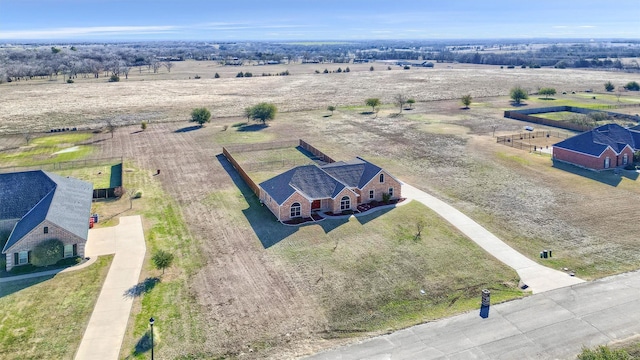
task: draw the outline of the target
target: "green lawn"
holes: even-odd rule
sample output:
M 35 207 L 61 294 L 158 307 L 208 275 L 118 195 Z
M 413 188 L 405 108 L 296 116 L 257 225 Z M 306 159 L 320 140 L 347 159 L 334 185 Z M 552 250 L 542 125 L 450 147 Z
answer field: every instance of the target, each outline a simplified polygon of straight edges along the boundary
M 392 328 L 397 329 L 477 308 L 481 289 L 492 289 L 493 301 L 500 302 L 523 295 L 517 288 L 518 276 L 514 271 L 496 260 L 422 204 L 413 202 L 390 211 L 351 219 L 345 224 L 338 220 L 325 220 L 323 224 L 304 227 L 290 237 L 274 246 L 273 250 L 293 266 L 302 268 L 309 278 L 316 276 L 319 280 L 314 290 L 328 318 L 329 329 L 335 331 L 328 336 L 339 336 L 344 332 L 377 331 Z M 424 224 L 421 236 L 416 239 L 417 223 Z
M 122 185 L 122 178 L 119 172 L 121 172 L 121 165 L 103 165 L 99 166 L 94 166 L 65 170 L 56 170 L 55 172 L 63 176 L 68 176 L 93 183 L 94 189 L 99 189 L 110 188 Z
M 42 277 L 0 284 L 0 293 L 0 358 L 8 360 L 15 359 L 72 359 L 78 347 L 112 260 L 112 256 L 102 256 L 90 268 L 57 275 L 53 277 Z
M 478 308 L 481 288 L 491 289 L 494 301 L 499 302 L 524 295 L 517 287 L 518 277 L 514 271 L 496 260 L 422 204 L 414 202 L 390 210 L 386 210 L 363 217 L 346 220 L 327 219 L 316 225 L 303 226 L 295 230 L 283 225 L 275 224 L 264 208 L 256 204 L 249 205 L 243 197 L 233 196 L 225 192 L 211 194 L 211 202 L 229 209 L 244 208 L 245 215 L 238 215 L 237 222 L 242 223 L 248 219 L 263 244 L 273 244 L 268 251 L 286 262 L 291 271 L 299 272 L 301 277 L 313 280 L 312 292 L 327 317 L 329 327 L 326 336 L 332 337 L 391 328 L 397 329 L 454 314 Z M 418 222 L 424 225 L 420 238 L 415 236 Z
M 90 154 L 94 148 L 88 145 L 75 145 L 91 138 L 93 134 L 85 133 L 74 133 L 72 134 L 50 135 L 33 139 L 29 144 L 15 150 L 0 152 L 0 163 L 4 166 L 31 166 L 59 162 L 71 161 L 83 158 Z
M 179 344 L 171 343 L 167 344 L 169 348 L 188 348 L 204 341 L 205 337 L 203 332 L 206 326 L 193 296 L 189 289 L 189 277 L 202 266 L 202 259 L 197 245 L 189 234 L 178 206 L 148 172 L 137 168 L 128 162 L 124 187 L 142 190 L 143 197 L 134 201 L 134 213 L 140 213 L 150 227 L 145 230 L 148 257 L 159 249 L 171 252 L 175 257 L 172 266 L 156 285 L 141 298 L 141 309 L 136 313 L 133 325 L 129 326 L 121 352 L 121 356 L 130 356 L 137 359 L 149 359 L 148 351 L 137 352 L 136 347 L 145 336 L 149 326 L 148 321 L 151 316 L 158 320 L 155 330 L 157 335 L 156 342 L 159 350 L 163 347 L 163 340 L 177 339 Z M 151 261 L 149 261 L 141 276 L 159 276 L 160 272 L 152 268 Z

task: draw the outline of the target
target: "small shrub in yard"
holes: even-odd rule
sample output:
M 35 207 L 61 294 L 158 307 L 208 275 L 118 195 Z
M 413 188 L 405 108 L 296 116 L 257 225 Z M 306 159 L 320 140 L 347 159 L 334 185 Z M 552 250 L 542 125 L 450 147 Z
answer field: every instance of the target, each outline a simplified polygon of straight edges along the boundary
M 75 256 L 75 257 L 64 258 L 56 262 L 56 265 L 59 266 L 72 266 L 80 263 L 82 260 L 79 256 Z
M 137 190 L 134 195 L 133 198 L 138 199 L 142 197 L 143 193 L 141 190 Z
M 142 121 L 141 124 L 141 128 L 142 130 L 146 130 L 146 129 L 148 125 L 147 121 Z
M 74 83 L 74 80 L 72 79 L 67 79 L 67 81 L 65 82 L 70 83 Z
M 120 80 L 119 76 L 115 75 L 113 75 L 109 78 L 109 82 L 119 82 Z
M 25 264 L 27 265 L 22 265 L 13 267 L 9 273 L 13 274 L 14 275 L 24 274 L 33 272 L 37 269 L 34 265 L 30 264 Z
M 46 266 L 53 265 L 63 258 L 63 253 L 64 247 L 63 243 L 59 240 L 55 239 L 51 239 L 44 242 L 38 245 L 33 249 L 31 263 L 35 266 Z
M 169 267 L 170 267 L 173 261 L 174 257 L 174 255 L 166 251 L 162 250 L 159 250 L 153 254 L 152 259 L 153 262 L 155 267 L 162 270 L 164 275 L 164 270 Z
M 389 193 L 383 193 L 382 196 L 382 201 L 386 204 L 388 204 L 390 201 L 391 197 Z

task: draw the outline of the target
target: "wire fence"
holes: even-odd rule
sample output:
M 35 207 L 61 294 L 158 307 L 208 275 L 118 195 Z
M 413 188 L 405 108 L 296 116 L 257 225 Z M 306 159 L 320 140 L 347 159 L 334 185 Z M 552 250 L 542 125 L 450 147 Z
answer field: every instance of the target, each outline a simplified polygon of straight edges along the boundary
M 55 171 L 91 167 L 95 166 L 114 165 L 119 163 L 123 163 L 123 157 L 107 157 L 101 158 L 79 160 L 60 162 L 37 164 L 25 166 L 16 166 L 0 167 L 0 173 L 4 173 L 28 171 L 40 170 L 49 171 Z
M 546 141 L 551 138 L 566 139 L 572 135 L 557 131 L 534 131 L 530 132 L 502 136 L 498 136 L 496 139 L 497 143 L 531 152 L 537 151 L 548 152 L 550 147 Z

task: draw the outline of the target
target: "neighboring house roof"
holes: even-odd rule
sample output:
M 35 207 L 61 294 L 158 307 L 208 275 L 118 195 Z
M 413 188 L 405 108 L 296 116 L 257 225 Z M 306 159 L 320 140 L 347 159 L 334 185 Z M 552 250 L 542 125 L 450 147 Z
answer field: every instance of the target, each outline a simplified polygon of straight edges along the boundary
M 624 128 L 616 124 L 607 124 L 580 134 L 553 145 L 555 147 L 562 148 L 594 156 L 598 157 L 609 147 L 618 154 L 628 145 L 633 150 L 640 149 L 640 131 Z
M 344 162 L 342 161 L 328 164 L 321 167 L 323 170 L 349 187 L 354 188 L 362 188 L 375 177 L 383 169 L 361 158 L 357 157 L 357 158 L 348 162 Z
M 276 176 L 264 182 L 260 183 L 260 187 L 266 191 L 280 206 L 292 195 L 297 191 L 311 200 L 315 199 L 332 198 L 338 195 L 346 186 L 335 179 L 315 165 L 307 165 L 294 168 L 282 174 Z
M 21 218 L 16 224 L 7 242 L 2 251 L 3 253 L 18 242 L 35 227 L 46 220 L 86 241 L 88 234 L 88 220 L 91 209 L 93 187 L 91 183 L 72 178 L 68 178 L 44 171 L 30 171 L 20 173 L 0 174 L 0 203 L 4 205 L 4 200 L 13 205 L 23 213 L 19 215 L 18 210 L 0 213 L 0 219 L 10 219 Z M 39 200 L 34 201 L 39 196 Z
M 25 172 L 0 174 L 0 220 L 7 219 L 20 219 L 29 211 L 45 196 L 55 187 L 55 183 L 51 180 L 42 171 L 31 171 Z

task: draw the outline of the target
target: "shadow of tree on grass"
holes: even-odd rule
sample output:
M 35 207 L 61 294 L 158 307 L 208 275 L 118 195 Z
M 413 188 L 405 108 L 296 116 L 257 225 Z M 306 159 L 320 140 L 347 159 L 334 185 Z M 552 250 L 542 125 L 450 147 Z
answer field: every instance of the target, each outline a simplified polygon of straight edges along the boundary
M 147 293 L 153 289 L 161 280 L 157 277 L 153 277 L 151 278 L 147 278 L 143 281 L 126 290 L 123 295 L 125 297 L 135 298 Z
M 139 339 L 134 348 L 134 356 L 145 353 L 151 350 L 151 335 L 149 330 L 148 329 L 140 339 Z
M 173 132 L 175 133 L 180 133 L 194 131 L 202 128 L 202 126 L 198 125 L 194 125 L 196 126 L 189 126 L 178 129 Z

